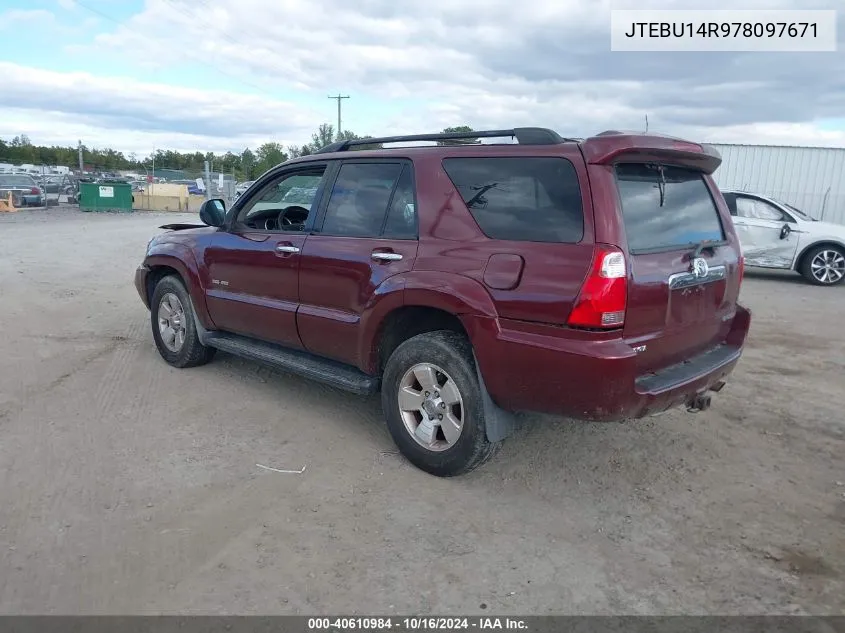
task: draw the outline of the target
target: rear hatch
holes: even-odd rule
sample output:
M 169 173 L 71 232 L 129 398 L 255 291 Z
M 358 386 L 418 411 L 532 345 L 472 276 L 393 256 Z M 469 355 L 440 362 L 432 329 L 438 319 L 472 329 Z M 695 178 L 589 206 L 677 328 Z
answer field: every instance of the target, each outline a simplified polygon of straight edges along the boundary
M 740 253 L 729 219 L 720 209 L 724 204 L 711 178 L 696 163 L 684 165 L 683 160 L 668 155 L 653 162 L 627 162 L 620 156 L 613 167 L 630 264 L 627 304 L 623 334 L 627 342 L 638 349 L 638 365 L 642 373 L 652 372 L 685 360 L 720 344 L 727 338 L 735 312 L 741 278 Z

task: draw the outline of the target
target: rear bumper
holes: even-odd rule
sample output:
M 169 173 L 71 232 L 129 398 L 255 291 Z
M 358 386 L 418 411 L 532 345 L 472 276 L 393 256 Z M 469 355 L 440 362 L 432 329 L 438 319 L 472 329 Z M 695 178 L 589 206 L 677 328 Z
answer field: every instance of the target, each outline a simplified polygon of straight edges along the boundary
M 45 196 L 41 195 L 21 195 L 22 204 L 25 206 L 45 206 L 46 202 Z
M 150 308 L 147 290 L 147 277 L 151 270 L 146 265 L 139 265 L 135 272 L 134 281 L 136 289 L 144 304 L 148 309 Z
M 719 386 L 734 369 L 740 357 L 750 324 L 750 311 L 738 305 L 729 334 L 723 343 L 683 362 L 652 374 L 639 375 L 635 351 L 621 339 L 595 340 L 584 334 L 547 326 L 537 326 L 491 319 L 477 325 L 471 334 L 482 374 L 490 395 L 499 406 L 509 411 L 536 411 L 588 420 L 615 421 L 653 415 L 691 402 L 699 395 Z

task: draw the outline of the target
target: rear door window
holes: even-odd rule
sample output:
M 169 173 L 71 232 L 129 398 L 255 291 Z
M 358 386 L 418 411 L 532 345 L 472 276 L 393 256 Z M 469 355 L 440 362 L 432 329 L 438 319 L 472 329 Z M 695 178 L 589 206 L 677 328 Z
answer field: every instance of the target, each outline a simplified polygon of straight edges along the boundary
M 415 239 L 417 235 L 416 210 L 414 190 L 410 165 L 405 165 L 395 188 L 382 233 L 382 237 L 396 239 Z
M 554 242 L 577 243 L 583 238 L 584 222 L 581 193 L 575 169 L 570 161 L 557 157 L 490 157 L 486 158 L 448 158 L 443 160 L 443 167 L 484 234 L 493 239 L 539 242 Z
M 331 193 L 321 233 L 328 235 L 358 237 L 378 237 L 382 230 L 394 190 L 403 168 L 401 163 L 374 163 L 345 163 L 341 167 Z
M 619 164 L 615 169 L 629 249 L 633 253 L 666 250 L 690 246 L 705 241 L 722 242 L 725 238 L 717 207 L 702 174 L 695 170 L 673 166 L 642 164 Z

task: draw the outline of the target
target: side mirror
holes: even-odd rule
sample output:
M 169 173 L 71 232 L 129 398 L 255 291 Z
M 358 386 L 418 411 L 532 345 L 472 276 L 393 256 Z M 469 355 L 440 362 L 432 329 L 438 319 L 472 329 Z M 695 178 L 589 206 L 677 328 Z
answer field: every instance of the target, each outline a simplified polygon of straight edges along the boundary
M 223 226 L 225 219 L 225 202 L 221 199 L 211 199 L 205 201 L 200 208 L 199 214 L 200 220 L 208 226 L 217 227 Z
M 780 235 L 780 239 L 783 240 L 787 238 L 791 232 L 791 228 L 788 224 L 784 224 L 781 230 Z

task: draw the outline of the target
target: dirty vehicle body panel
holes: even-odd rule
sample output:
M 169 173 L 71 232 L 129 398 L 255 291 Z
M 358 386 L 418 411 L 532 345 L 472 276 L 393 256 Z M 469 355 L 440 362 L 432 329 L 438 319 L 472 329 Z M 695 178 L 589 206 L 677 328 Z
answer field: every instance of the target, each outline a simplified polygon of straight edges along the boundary
M 220 228 L 184 228 L 153 238 L 135 282 L 148 307 L 157 279 L 173 270 L 183 279 L 204 337 L 231 336 L 261 343 L 278 352 L 352 371 L 344 380 L 358 393 L 376 389 L 387 359 L 402 341 L 422 332 L 444 328 L 461 332 L 469 341 L 487 407 L 500 411 L 537 411 L 593 420 L 618 420 L 654 414 L 679 405 L 703 410 L 738 361 L 750 323 L 750 313 L 737 303 L 743 265 L 729 212 L 710 175 L 721 159 L 702 146 L 664 137 L 609 133 L 581 141 L 523 131 L 519 144 L 448 145 L 349 152 L 344 143 L 316 155 L 291 161 L 265 174 L 232 206 Z M 290 193 L 289 179 L 296 179 L 296 205 L 284 205 Z

